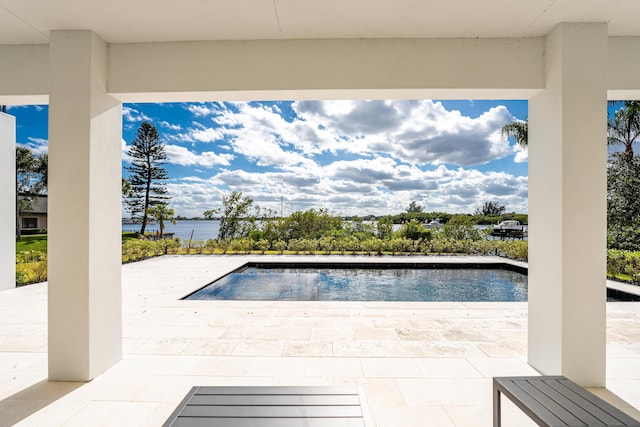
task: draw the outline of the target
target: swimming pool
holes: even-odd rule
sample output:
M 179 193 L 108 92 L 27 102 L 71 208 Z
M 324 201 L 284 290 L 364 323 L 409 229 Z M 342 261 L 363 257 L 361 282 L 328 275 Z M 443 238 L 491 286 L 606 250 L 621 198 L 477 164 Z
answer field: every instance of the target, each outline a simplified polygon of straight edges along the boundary
M 291 301 L 491 301 L 503 302 L 527 301 L 527 275 L 501 268 L 466 268 L 462 265 L 455 268 L 408 268 L 396 265 L 391 268 L 352 266 L 246 266 L 217 280 L 188 296 L 184 299 Z

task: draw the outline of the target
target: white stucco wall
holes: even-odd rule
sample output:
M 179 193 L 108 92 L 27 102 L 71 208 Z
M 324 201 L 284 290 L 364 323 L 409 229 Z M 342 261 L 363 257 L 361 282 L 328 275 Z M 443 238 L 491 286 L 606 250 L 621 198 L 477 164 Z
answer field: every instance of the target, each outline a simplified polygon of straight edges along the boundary
M 109 45 L 108 92 L 123 102 L 158 102 L 212 100 L 309 99 L 414 99 L 530 99 L 544 87 L 544 42 L 542 37 L 506 39 L 406 39 L 247 41 L 212 41 L 145 43 L 114 43 Z M 0 105 L 47 104 L 49 91 L 49 46 L 45 44 L 29 45 L 0 45 L 0 61 L 3 65 L 3 76 L 0 80 Z M 640 99 L 640 36 L 608 37 L 607 83 L 609 99 Z
M 110 45 L 109 91 L 124 100 L 182 100 L 206 97 L 210 99 L 291 99 L 428 98 L 435 94 L 450 98 L 477 96 L 489 98 L 508 96 L 527 97 L 543 87 L 543 38 L 519 39 L 377 39 L 253 41 L 223 41 L 123 44 Z
M 48 74 L 48 45 L 0 45 L 0 64 L 2 64 L 2 77 L 0 81 L 0 104 L 7 105 L 44 104 L 48 102 L 49 83 Z
M 619 100 L 640 99 L 640 63 L 640 37 L 608 37 L 608 68 L 607 72 L 608 78 L 609 99 Z
M 15 216 L 16 208 L 15 185 L 15 156 L 16 126 L 15 117 L 0 112 L 0 206 L 3 206 L 0 210 L 0 291 L 15 288 L 15 261 L 16 257 L 15 242 Z
M 106 93 L 107 45 L 90 31 L 56 31 L 51 33 L 51 89 L 49 116 L 49 287 L 48 291 L 49 353 L 49 380 L 88 381 L 103 372 L 122 358 L 121 250 L 121 144 L 122 112 L 120 103 Z
M 552 375 L 562 374 L 585 386 L 601 387 L 605 384 L 606 341 L 605 337 L 606 315 L 606 170 L 607 155 L 606 134 L 606 109 L 607 49 L 606 24 L 561 24 L 546 39 L 546 89 L 530 101 L 529 172 L 529 363 L 543 374 Z

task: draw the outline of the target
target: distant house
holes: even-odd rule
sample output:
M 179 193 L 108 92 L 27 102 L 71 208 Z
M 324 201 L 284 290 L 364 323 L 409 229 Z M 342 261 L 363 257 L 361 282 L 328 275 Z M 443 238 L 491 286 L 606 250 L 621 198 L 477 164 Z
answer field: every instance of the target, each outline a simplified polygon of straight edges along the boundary
M 48 199 L 46 195 L 41 196 L 36 196 L 32 203 L 30 211 L 27 213 L 18 214 L 18 224 L 23 234 L 27 234 L 30 230 L 47 229 L 47 209 Z

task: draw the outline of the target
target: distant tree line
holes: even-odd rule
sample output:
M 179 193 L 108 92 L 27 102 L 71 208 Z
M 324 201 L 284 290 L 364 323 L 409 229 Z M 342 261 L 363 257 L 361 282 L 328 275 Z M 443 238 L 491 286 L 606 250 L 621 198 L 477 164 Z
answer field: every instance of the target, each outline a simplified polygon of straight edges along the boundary
M 220 218 L 220 231 L 217 239 L 205 242 L 205 246 L 214 250 L 238 252 L 267 251 L 303 253 L 361 253 L 374 254 L 393 253 L 459 253 L 496 254 L 504 252 L 496 242 L 487 240 L 488 234 L 477 227 L 473 215 L 437 214 L 445 225 L 430 229 L 425 224 L 415 203 L 410 206 L 412 212 L 406 212 L 406 217 L 386 216 L 367 221 L 358 217 L 352 217 L 348 220 L 332 215 L 326 209 L 310 209 L 306 211 L 297 211 L 286 217 L 276 217 L 273 211 L 263 209 L 255 205 L 253 199 L 239 192 L 233 191 L 222 199 L 223 208 L 203 212 L 206 218 Z M 526 260 L 526 241 L 521 244 L 511 246 L 513 250 L 510 256 Z

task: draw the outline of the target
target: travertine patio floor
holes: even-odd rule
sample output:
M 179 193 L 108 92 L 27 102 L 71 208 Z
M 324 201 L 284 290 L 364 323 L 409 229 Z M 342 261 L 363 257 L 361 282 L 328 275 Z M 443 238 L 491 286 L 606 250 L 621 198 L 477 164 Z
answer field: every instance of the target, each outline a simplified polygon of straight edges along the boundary
M 363 386 L 376 426 L 491 426 L 491 377 L 537 374 L 526 362 L 527 330 L 527 303 L 395 303 L 180 301 L 182 296 L 254 258 L 242 256 L 167 256 L 122 266 L 124 360 L 89 383 L 47 382 L 47 284 L 38 284 L 0 293 L 0 425 L 41 426 L 160 426 L 193 385 L 327 385 L 354 384 Z M 640 303 L 608 303 L 607 388 L 593 390 L 635 417 L 640 416 L 640 372 Z M 504 426 L 534 425 L 513 406 L 504 403 Z M 422 257 L 411 257 L 411 261 L 427 260 Z M 349 256 L 330 259 L 348 260 Z

